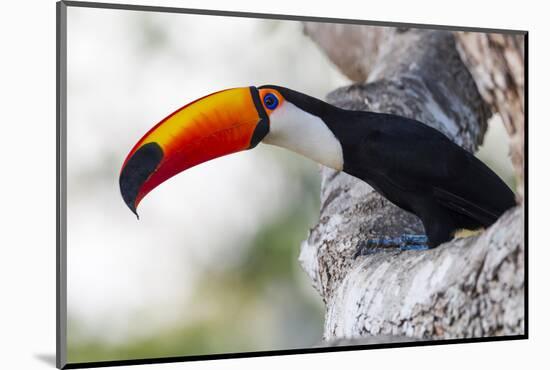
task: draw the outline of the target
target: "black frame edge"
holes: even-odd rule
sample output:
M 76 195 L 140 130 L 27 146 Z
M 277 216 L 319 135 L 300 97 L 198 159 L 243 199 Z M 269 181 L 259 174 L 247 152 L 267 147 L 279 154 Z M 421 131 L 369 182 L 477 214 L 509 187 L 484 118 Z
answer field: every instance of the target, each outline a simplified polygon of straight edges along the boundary
M 60 0 L 56 5 L 56 367 L 60 369 L 65 367 L 67 363 L 67 300 L 66 294 L 67 280 L 66 241 L 66 144 L 67 70 L 67 5 Z
M 529 221 L 529 135 L 529 100 L 527 97 L 529 93 L 529 34 L 527 31 L 523 37 L 524 47 L 523 51 L 524 65 L 524 71 L 523 102 L 525 123 L 524 124 L 523 138 L 524 142 L 523 149 L 523 190 L 524 218 L 525 224 L 523 225 L 524 229 L 523 235 L 525 246 L 524 264 L 525 272 L 524 282 L 525 286 L 525 301 L 524 305 L 525 311 L 524 332 L 526 338 L 529 338 Z

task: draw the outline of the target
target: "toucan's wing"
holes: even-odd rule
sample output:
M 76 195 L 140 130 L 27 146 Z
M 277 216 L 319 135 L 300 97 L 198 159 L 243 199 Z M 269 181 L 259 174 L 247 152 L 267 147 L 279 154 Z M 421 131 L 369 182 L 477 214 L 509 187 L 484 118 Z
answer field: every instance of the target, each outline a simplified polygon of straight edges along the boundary
M 501 215 L 486 207 L 479 206 L 475 203 L 463 197 L 454 194 L 438 187 L 434 187 L 434 195 L 441 205 L 471 218 L 477 221 L 484 226 L 489 226 Z
M 385 177 L 404 192 L 419 193 L 433 197 L 440 205 L 473 219 L 485 226 L 492 224 L 503 212 L 515 205 L 514 194 L 502 180 L 482 162 L 438 131 L 416 121 L 393 115 L 380 115 L 377 121 L 367 123 L 370 127 L 360 146 L 361 155 L 369 169 Z

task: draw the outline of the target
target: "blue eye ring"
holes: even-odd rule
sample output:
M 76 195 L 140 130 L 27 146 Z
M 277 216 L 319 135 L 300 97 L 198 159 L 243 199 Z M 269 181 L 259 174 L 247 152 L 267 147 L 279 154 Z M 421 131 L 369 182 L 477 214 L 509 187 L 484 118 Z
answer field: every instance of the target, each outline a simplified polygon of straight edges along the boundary
M 276 95 L 272 93 L 268 93 L 264 96 L 263 100 L 266 107 L 271 110 L 275 109 L 278 106 L 279 102 L 279 101 Z

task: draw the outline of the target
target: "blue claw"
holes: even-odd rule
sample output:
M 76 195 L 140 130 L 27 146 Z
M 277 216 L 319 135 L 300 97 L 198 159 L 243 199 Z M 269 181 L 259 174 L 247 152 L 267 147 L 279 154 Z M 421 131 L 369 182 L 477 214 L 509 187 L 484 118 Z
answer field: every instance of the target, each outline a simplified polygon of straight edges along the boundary
M 390 247 L 397 248 L 402 251 L 422 251 L 430 248 L 427 244 L 428 240 L 426 235 L 414 235 L 406 234 L 400 237 L 390 238 L 383 238 L 369 239 L 360 243 L 356 252 L 352 258 L 356 258 L 360 255 L 370 255 L 389 250 Z
M 401 237 L 402 243 L 403 244 L 425 244 L 429 241 L 426 235 L 418 235 L 406 234 Z
M 428 239 L 426 235 L 414 235 L 406 234 L 401 237 L 402 242 L 399 247 L 401 251 L 421 251 L 429 249 L 429 246 L 427 245 Z
M 368 247 L 374 248 L 381 247 L 387 247 L 396 246 L 402 244 L 402 242 L 401 238 L 397 237 L 398 238 L 383 238 L 371 239 L 367 240 L 366 245 Z
M 421 251 L 428 250 L 429 248 L 429 246 L 425 244 L 410 245 L 406 245 L 404 244 L 400 246 L 400 250 L 403 251 Z

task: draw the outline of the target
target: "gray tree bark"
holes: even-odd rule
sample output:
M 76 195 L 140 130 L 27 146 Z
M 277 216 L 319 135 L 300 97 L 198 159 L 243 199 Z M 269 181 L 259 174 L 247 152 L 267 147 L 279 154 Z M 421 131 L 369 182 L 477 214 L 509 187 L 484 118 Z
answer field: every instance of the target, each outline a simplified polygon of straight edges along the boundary
M 452 241 L 433 250 L 404 252 L 392 250 L 365 256 L 355 253 L 368 238 L 423 232 L 421 223 L 415 216 L 396 207 L 363 182 L 344 173 L 321 168 L 322 179 L 320 219 L 301 246 L 300 261 L 326 305 L 324 338 L 329 344 L 344 340 L 376 342 L 403 341 L 403 337 L 411 339 L 437 339 L 519 334 L 524 333 L 524 227 L 523 204 L 509 211 L 495 224 L 480 235 Z M 360 83 L 339 89 L 329 94 L 327 101 L 342 108 L 393 113 L 416 119 L 437 129 L 468 150 L 474 151 L 483 139 L 492 107 L 481 97 L 476 83 L 457 50 L 454 35 L 450 32 L 312 23 L 305 23 L 304 30 L 348 77 Z
M 510 35 L 467 32 L 459 32 L 455 34 L 457 41 L 458 50 L 463 60 L 475 78 L 476 84 L 485 101 L 491 106 L 492 111 L 500 115 L 511 139 L 510 154 L 515 170 L 517 187 L 518 202 L 523 201 L 524 189 L 524 139 L 525 115 L 524 108 L 525 104 L 524 97 L 524 35 Z

